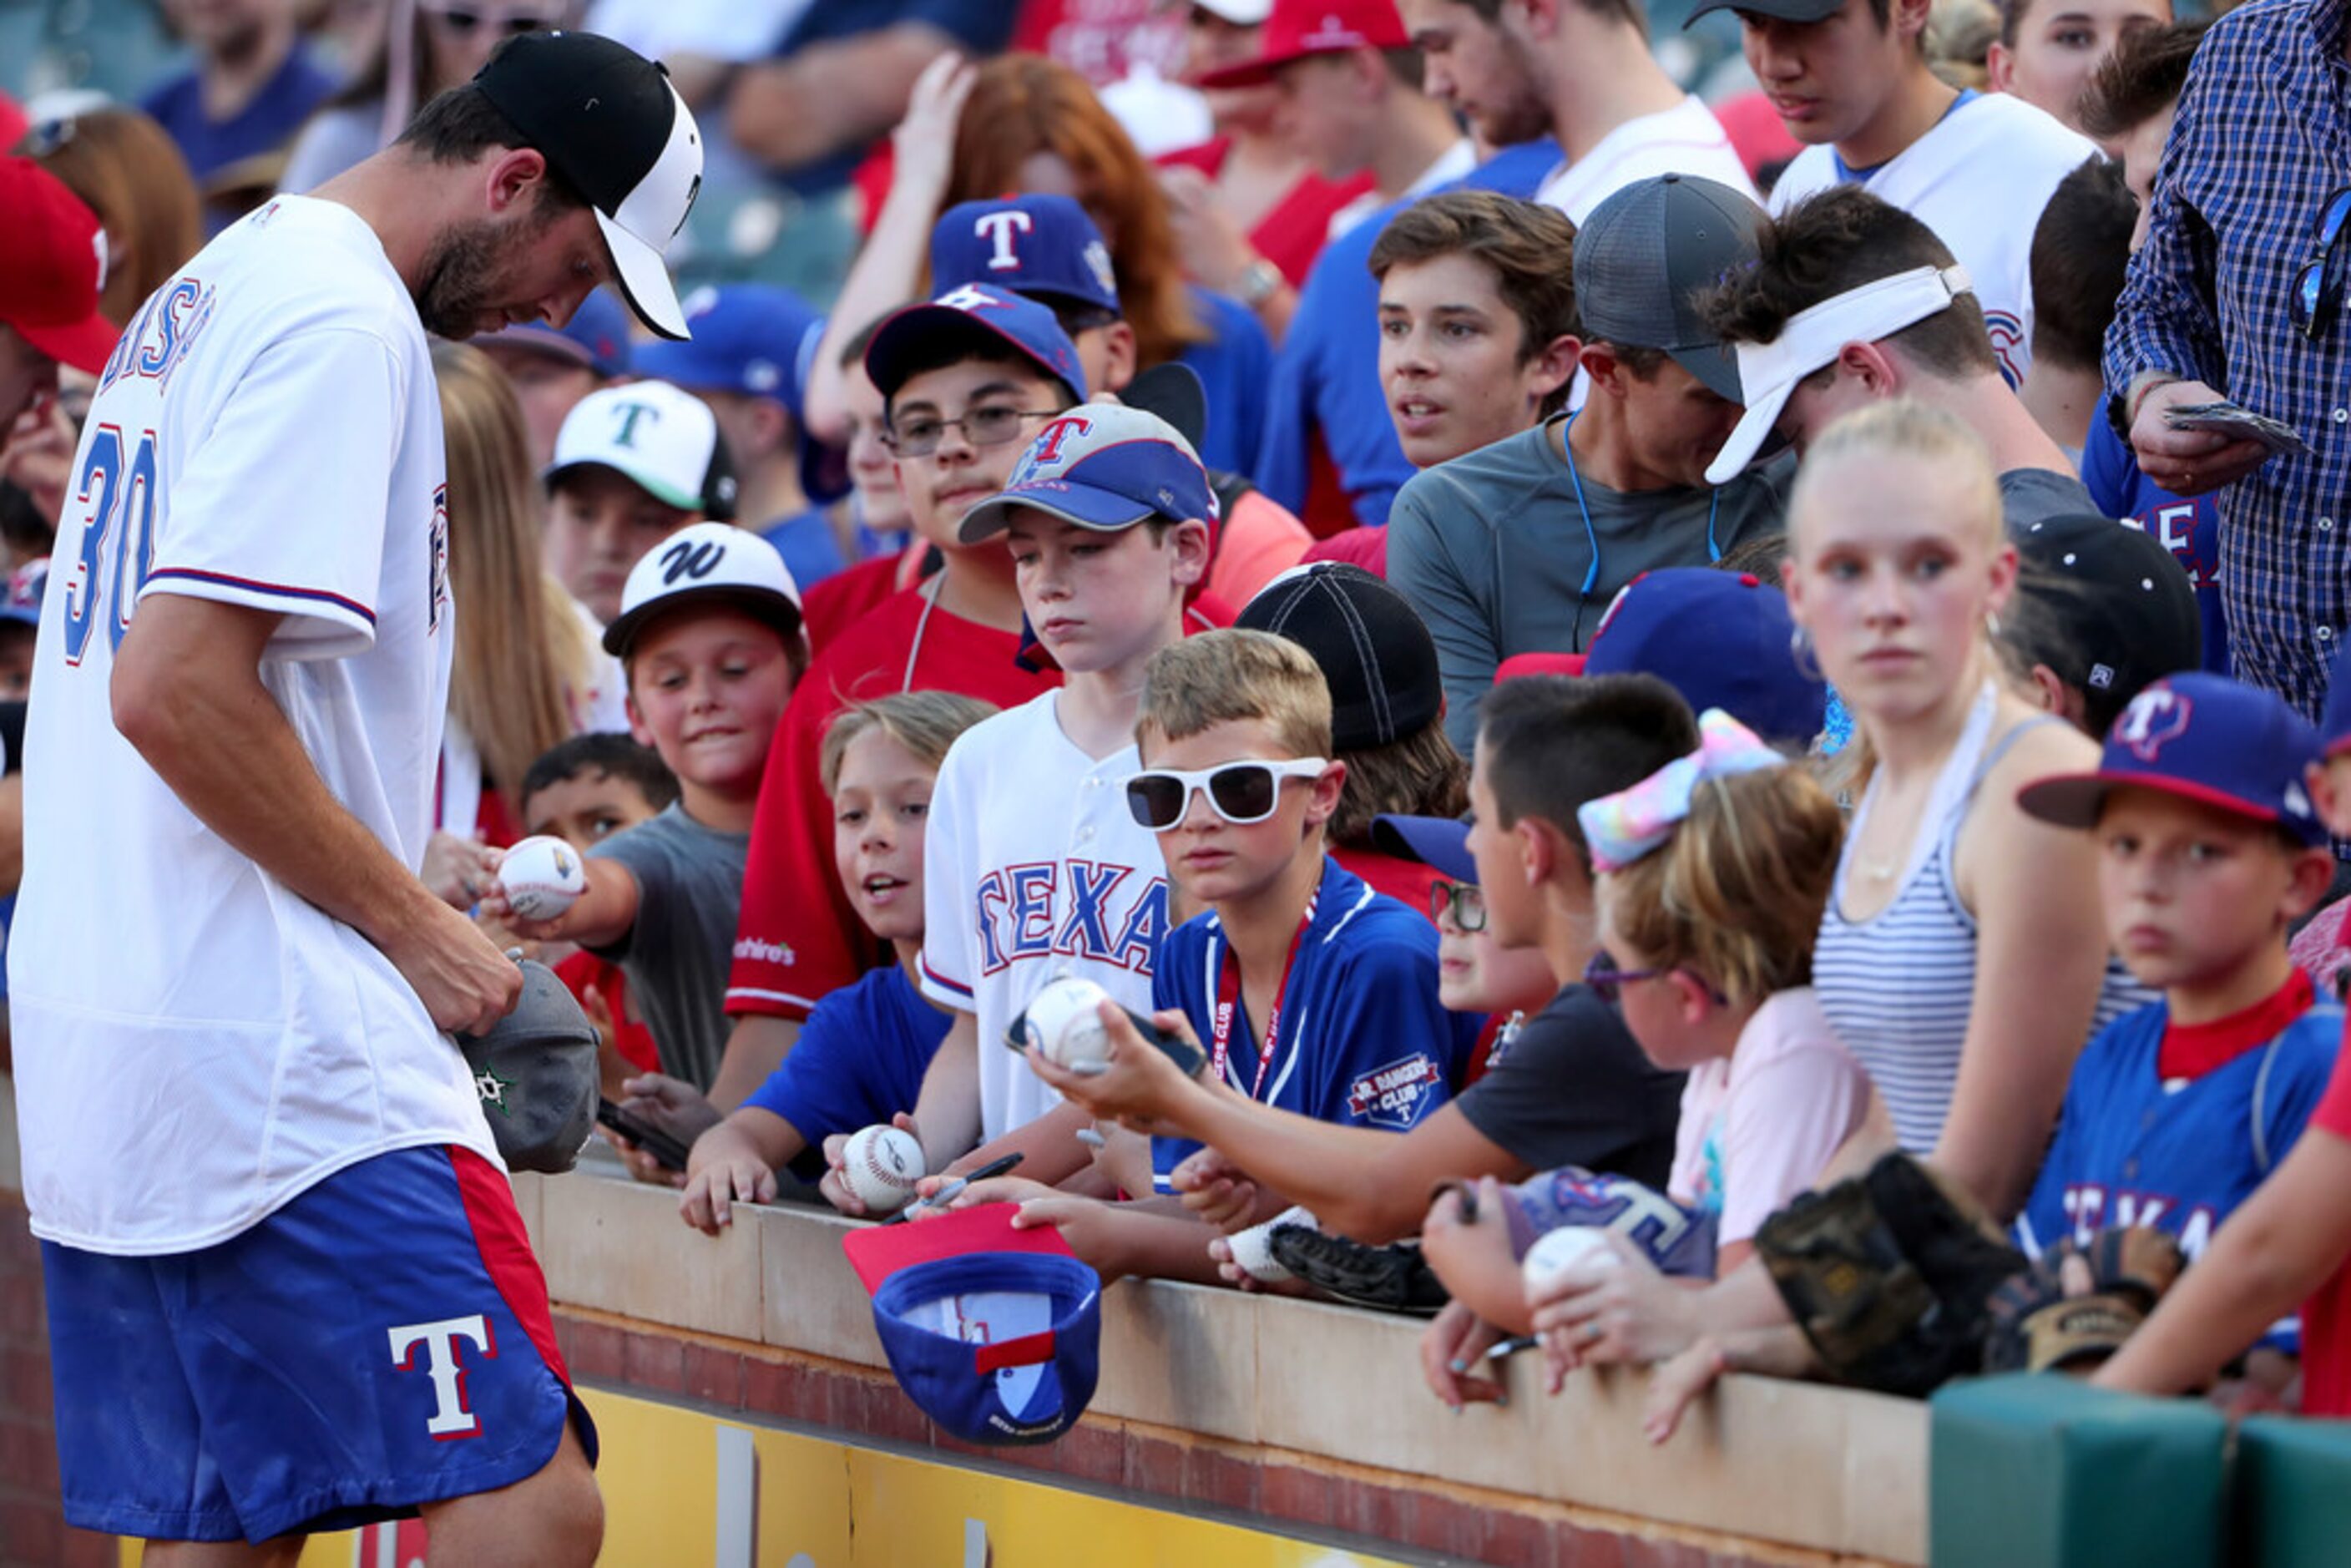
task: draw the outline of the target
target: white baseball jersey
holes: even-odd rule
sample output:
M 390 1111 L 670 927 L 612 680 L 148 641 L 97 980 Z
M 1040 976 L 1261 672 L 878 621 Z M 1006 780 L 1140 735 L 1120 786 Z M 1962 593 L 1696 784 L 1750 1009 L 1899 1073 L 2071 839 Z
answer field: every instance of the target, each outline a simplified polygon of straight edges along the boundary
M 1561 211 L 1580 226 L 1600 203 L 1628 184 L 1670 172 L 1702 177 L 1729 187 L 1761 202 L 1752 182 L 1716 117 L 1699 99 L 1688 95 L 1675 108 L 1629 120 L 1614 128 L 1583 156 L 1555 167 L 1537 191 L 1535 200 Z
M 37 1235 L 77 1248 L 124 1255 L 193 1251 L 235 1236 L 319 1179 L 371 1155 L 405 1146 L 458 1143 L 497 1160 L 464 1060 L 382 953 L 263 872 L 200 821 L 113 727 L 109 698 L 115 652 L 139 607 L 163 594 L 210 600 L 283 615 L 259 673 L 331 793 L 402 862 L 420 865 L 431 818 L 451 653 L 442 430 L 428 348 L 410 297 L 371 230 L 348 207 L 280 197 L 220 235 L 149 300 L 114 351 L 82 432 L 40 630 L 27 731 L 25 874 L 9 969 L 25 1190 Z
M 2095 145 L 2033 105 L 2003 92 L 1965 96 L 1930 130 L 1900 153 L 1865 173 L 1845 170 L 1830 145 L 1809 146 L 1793 160 L 1772 189 L 1771 205 L 1775 215 L 1806 196 L 1857 178 L 1868 192 L 1910 213 L 1931 228 L 1969 273 L 2006 381 L 2020 386 L 2030 364 L 2032 316 L 2029 256 L 2033 235 L 2045 204 L 2065 175 L 2099 152 Z
M 925 935 L 921 964 L 924 990 L 933 1000 L 977 1015 L 983 1141 L 994 1139 L 1050 1110 L 1060 1099 L 1005 1042 L 1007 1027 L 1047 982 L 1069 974 L 1093 980 L 1119 1003 L 1146 1012 L 1151 1009 L 1153 966 L 1168 926 L 1168 886 L 1156 835 L 1133 821 L 1123 785 L 1142 765 L 1132 745 L 1097 762 L 1070 740 L 1057 719 L 1057 693 L 1048 693 L 965 731 L 944 758 L 931 799 L 925 848 Z

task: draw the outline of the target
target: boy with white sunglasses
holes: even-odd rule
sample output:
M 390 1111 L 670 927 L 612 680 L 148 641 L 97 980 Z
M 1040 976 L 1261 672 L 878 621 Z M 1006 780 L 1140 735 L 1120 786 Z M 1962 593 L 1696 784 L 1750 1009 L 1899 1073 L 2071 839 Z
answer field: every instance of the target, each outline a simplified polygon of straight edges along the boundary
M 1123 803 L 1139 831 L 1156 834 L 1171 882 L 1196 914 L 1165 938 L 1152 982 L 1155 1025 L 1202 1044 L 1207 1059 L 1196 1088 L 1161 1104 L 1175 1123 L 1198 1094 L 1259 1103 L 1338 1125 L 1404 1133 L 1451 1098 L 1476 1046 L 1483 1017 L 1447 1011 L 1438 995 L 1437 931 L 1419 911 L 1374 890 L 1325 852 L 1325 828 L 1339 804 L 1346 764 L 1332 760 L 1332 699 L 1320 668 L 1301 646 L 1266 632 L 1208 631 L 1159 652 L 1147 668 L 1135 734 L 1143 767 L 1123 779 Z M 1213 1281 L 1218 1274 L 1210 1224 L 1238 1228 L 1282 1210 L 1290 1200 L 1259 1182 L 1226 1214 L 1189 1213 L 1173 1195 L 1170 1175 L 1200 1145 L 1177 1135 L 1151 1139 L 1151 1200 L 1114 1205 L 1048 1193 L 1018 1177 L 974 1184 L 955 1205 L 1025 1197 L 1018 1225 L 1055 1224 L 1080 1256 L 1108 1276 L 1129 1272 Z M 1063 1071 L 1030 1053 L 1036 1074 L 1082 1104 L 1098 1081 Z M 1123 1186 L 1140 1193 L 1144 1182 L 1113 1166 Z

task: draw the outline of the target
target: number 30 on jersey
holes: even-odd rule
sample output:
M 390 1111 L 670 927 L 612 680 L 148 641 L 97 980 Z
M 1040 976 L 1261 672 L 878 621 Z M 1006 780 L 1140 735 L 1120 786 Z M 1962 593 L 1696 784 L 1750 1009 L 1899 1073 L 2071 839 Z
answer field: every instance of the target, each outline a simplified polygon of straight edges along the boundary
M 68 666 L 79 666 L 99 619 L 104 619 L 111 648 L 119 648 L 137 598 L 152 567 L 157 469 L 155 433 L 144 431 L 128 449 L 122 430 L 114 425 L 99 425 L 92 435 L 78 480 L 75 504 L 83 518 L 79 541 L 66 584 L 65 653 Z

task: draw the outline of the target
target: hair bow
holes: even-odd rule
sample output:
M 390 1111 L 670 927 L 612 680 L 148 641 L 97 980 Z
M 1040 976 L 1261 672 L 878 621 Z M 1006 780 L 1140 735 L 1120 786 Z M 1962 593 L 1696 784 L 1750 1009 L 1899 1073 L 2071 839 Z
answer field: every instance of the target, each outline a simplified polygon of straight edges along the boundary
M 1635 786 L 1583 804 L 1576 813 L 1596 872 L 1614 872 L 1637 861 L 1663 844 L 1687 816 L 1697 787 L 1705 781 L 1784 766 L 1787 760 L 1723 710 L 1710 707 L 1699 718 L 1701 740 L 1698 750 L 1664 767 Z

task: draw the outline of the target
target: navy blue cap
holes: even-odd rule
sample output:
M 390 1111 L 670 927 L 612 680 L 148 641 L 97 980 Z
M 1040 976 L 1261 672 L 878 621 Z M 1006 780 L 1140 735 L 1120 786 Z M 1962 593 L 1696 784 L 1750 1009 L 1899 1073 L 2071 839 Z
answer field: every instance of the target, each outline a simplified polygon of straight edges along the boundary
M 566 326 L 559 329 L 542 322 L 515 325 L 471 340 L 475 346 L 497 345 L 530 350 L 590 370 L 605 380 L 632 374 L 632 351 L 629 316 L 624 307 L 601 288 L 589 293 Z
M 947 210 L 934 228 L 929 253 L 933 286 L 941 291 L 967 283 L 985 284 L 1054 303 L 1080 303 L 1123 315 L 1109 248 L 1091 217 L 1075 199 L 1058 194 L 1025 194 L 999 200 L 967 202 Z
M 966 1443 L 1025 1446 L 1054 1440 L 1077 1421 L 1094 1394 L 1098 1375 L 1100 1279 L 1094 1270 L 1073 1258 L 1033 1253 L 977 1252 L 914 1264 L 892 1272 L 873 1292 L 872 1309 L 876 1329 L 900 1387 L 939 1427 Z
M 805 386 L 826 321 L 822 314 L 795 293 L 780 287 L 747 284 L 704 287 L 682 302 L 691 340 L 656 340 L 635 351 L 636 374 L 664 381 L 695 392 L 718 392 L 774 399 L 789 412 L 799 429 L 801 479 L 811 504 L 825 505 L 847 494 L 850 488 L 845 451 L 809 438 L 805 423 Z
M 1079 402 L 1086 398 L 1086 380 L 1074 346 L 1050 308 L 993 286 L 965 284 L 949 289 L 931 302 L 906 307 L 885 319 L 868 345 L 865 359 L 866 372 L 888 403 L 917 369 L 952 361 L 942 358 L 957 343 L 971 343 L 991 349 L 1011 348 L 1033 362 L 1043 374 L 1061 381 Z
M 1643 573 L 1621 591 L 1589 643 L 1584 674 L 1639 673 L 1656 675 L 1677 690 L 1695 713 L 1719 707 L 1767 740 L 1808 742 L 1823 729 L 1827 687 L 1797 666 L 1792 649 L 1793 624 L 1783 593 L 1749 574 L 1694 567 L 1663 569 Z
M 7 576 L 0 589 L 0 622 L 38 627 L 49 566 L 49 558 L 43 557 L 24 564 Z
M 1375 816 L 1372 831 L 1373 846 L 1383 853 L 1424 864 L 1453 881 L 1477 886 L 1479 881 L 1477 864 L 1468 846 L 1470 826 L 1460 819 L 1389 814 Z
M 2305 771 L 2323 755 L 2317 731 L 2274 693 L 2200 671 L 2175 675 L 2146 686 L 2110 728 L 2096 772 L 2042 779 L 2021 790 L 2018 803 L 2030 815 L 2062 827 L 2092 828 L 2110 790 L 2122 785 L 2154 789 L 2283 828 L 2305 843 L 2323 843 L 2327 834 L 2304 788 Z
M 1083 528 L 1105 531 L 1123 530 L 1155 516 L 1173 521 L 1201 519 L 1215 528 L 1219 506 L 1198 456 L 1178 431 L 1155 414 L 1118 403 L 1083 403 L 1045 423 L 1018 462 L 1004 490 L 967 509 L 957 529 L 962 544 L 976 544 L 1005 529 L 1017 508 L 1034 508 Z

